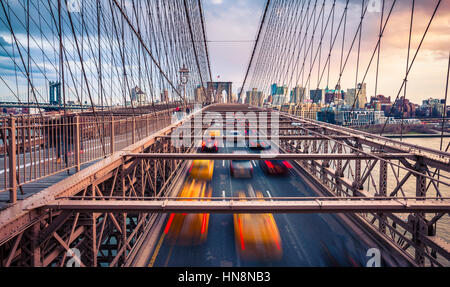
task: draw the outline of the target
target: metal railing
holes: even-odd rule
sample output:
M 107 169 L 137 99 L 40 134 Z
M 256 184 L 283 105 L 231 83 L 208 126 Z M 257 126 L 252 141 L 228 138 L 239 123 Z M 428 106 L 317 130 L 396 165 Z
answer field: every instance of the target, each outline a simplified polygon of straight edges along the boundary
M 101 114 L 96 116 L 87 114 L 79 114 L 32 116 L 12 116 L 0 118 L 0 192 L 9 192 L 9 202 L 16 202 L 18 192 L 22 192 L 22 185 L 75 168 L 78 172 L 82 165 L 105 157 L 134 143 L 171 124 L 173 117 L 173 109 L 143 114 L 132 115 L 128 114 Z
M 359 131 L 322 122 L 297 117 L 280 112 L 281 119 L 299 123 L 299 130 L 292 130 L 289 135 L 298 135 L 321 136 L 322 140 L 290 140 L 281 141 L 281 149 L 287 153 L 324 154 L 344 155 L 350 153 L 361 157 L 357 159 L 327 159 L 295 160 L 312 181 L 328 194 L 339 197 L 344 196 L 352 197 L 359 196 L 386 198 L 397 198 L 414 195 L 426 200 L 433 196 L 442 198 L 448 197 L 450 182 L 450 154 L 424 146 L 418 146 Z M 450 250 L 447 240 L 448 218 L 446 212 L 437 212 L 433 214 L 420 212 L 411 215 L 380 211 L 376 212 L 362 212 L 354 215 L 393 244 L 402 250 L 420 266 L 448 266 Z M 404 158 L 394 159 L 384 159 L 375 155 L 371 160 L 364 157 L 375 152 L 389 154 L 404 153 Z M 337 135 L 353 137 L 341 140 L 332 137 Z M 286 123 L 280 126 L 288 126 L 293 124 Z M 280 135 L 286 135 L 284 130 Z
M 393 198 L 371 197 L 253 197 L 242 198 L 238 197 L 158 197 L 88 196 L 57 197 L 57 201 L 46 206 L 55 210 L 66 210 L 84 212 L 157 212 L 161 213 L 180 212 L 200 213 L 204 212 L 215 213 L 331 213 L 378 212 L 382 211 L 392 213 L 437 212 L 450 212 L 450 198 L 437 197 L 424 199 L 420 197 L 403 197 Z

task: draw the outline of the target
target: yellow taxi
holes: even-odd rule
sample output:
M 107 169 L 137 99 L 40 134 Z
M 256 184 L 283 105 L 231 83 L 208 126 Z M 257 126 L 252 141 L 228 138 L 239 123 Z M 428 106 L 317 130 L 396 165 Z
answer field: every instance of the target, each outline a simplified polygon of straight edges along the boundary
M 220 130 L 210 130 L 209 132 L 209 136 L 212 137 L 220 137 Z
M 266 213 L 264 214 L 234 214 L 234 224 L 236 247 L 241 258 L 248 260 L 267 261 L 280 260 L 282 256 L 282 247 L 280 234 L 274 218 L 272 214 Z M 244 192 L 238 192 L 238 197 L 245 201 L 246 196 Z M 256 197 L 263 198 L 262 192 L 256 191 Z
M 205 180 L 209 181 L 212 179 L 214 168 L 214 161 L 212 160 L 194 160 L 190 169 L 189 173 L 191 178 L 201 180 Z
M 201 214 L 197 213 L 193 214 L 179 213 L 171 213 L 164 231 L 167 237 L 168 242 L 172 244 L 187 245 L 198 245 L 204 243 L 207 238 L 209 219 L 209 214 L 205 213 Z M 212 189 L 208 182 L 204 181 L 200 181 L 193 179 L 188 179 L 178 196 L 182 198 L 205 198 L 208 201 L 212 194 Z M 188 199 L 179 199 L 182 200 L 190 200 Z M 192 199 L 197 200 L 199 199 Z

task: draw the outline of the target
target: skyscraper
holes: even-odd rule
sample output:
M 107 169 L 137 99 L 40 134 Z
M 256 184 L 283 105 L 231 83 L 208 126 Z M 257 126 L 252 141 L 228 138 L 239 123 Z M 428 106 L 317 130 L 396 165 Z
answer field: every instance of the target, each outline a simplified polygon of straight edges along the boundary
M 322 103 L 323 101 L 323 90 L 321 89 L 316 89 L 314 90 L 310 90 L 310 99 L 311 99 L 313 103 Z
M 264 95 L 263 97 L 263 92 L 258 91 L 256 88 L 253 88 L 252 91 L 248 91 L 246 92 L 246 96 L 245 103 L 255 106 L 261 106 L 263 105 Z
M 292 89 L 290 99 L 290 103 L 298 105 L 303 103 L 305 99 L 305 88 L 298 86 L 297 86 Z
M 137 86 L 131 89 L 131 97 L 134 106 L 138 106 L 145 105 L 147 102 L 147 97 L 145 93 L 138 87 Z
M 360 90 L 359 94 L 358 95 L 358 106 L 361 110 L 362 109 L 364 108 L 366 103 L 367 103 L 367 98 L 366 83 L 358 84 L 358 90 Z
M 169 96 L 167 88 L 166 90 L 165 88 L 161 94 L 161 101 L 164 102 L 169 102 Z
M 345 103 L 346 104 L 352 107 L 355 102 L 354 108 L 357 109 L 364 109 L 366 102 L 367 104 L 366 91 L 366 84 L 364 83 L 360 83 L 357 85 L 357 89 L 347 89 L 347 92 L 344 99 Z M 356 95 L 357 97 L 356 102 L 355 99 Z
M 195 102 L 199 103 L 206 102 L 206 89 L 204 87 L 200 86 L 199 86 L 195 89 L 194 93 L 195 97 Z
M 288 89 L 286 85 L 282 86 L 277 86 L 277 84 L 273 84 L 271 87 L 272 99 L 272 105 L 278 106 L 289 102 L 288 93 Z

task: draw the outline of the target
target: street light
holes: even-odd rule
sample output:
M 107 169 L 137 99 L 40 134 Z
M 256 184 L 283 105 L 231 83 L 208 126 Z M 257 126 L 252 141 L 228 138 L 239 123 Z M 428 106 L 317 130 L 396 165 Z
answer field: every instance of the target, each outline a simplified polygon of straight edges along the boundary
M 184 103 L 186 107 L 186 85 L 188 81 L 189 77 L 189 71 L 183 64 L 183 68 L 181 68 L 179 72 L 180 74 L 180 82 L 182 86 L 183 84 L 184 92 Z

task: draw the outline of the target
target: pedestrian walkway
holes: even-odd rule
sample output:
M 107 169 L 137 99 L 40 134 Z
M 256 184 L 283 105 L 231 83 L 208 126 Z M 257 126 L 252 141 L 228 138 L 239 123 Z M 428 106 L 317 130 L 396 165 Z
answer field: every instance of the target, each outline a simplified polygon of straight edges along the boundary
M 22 185 L 17 191 L 18 195 L 17 197 L 18 201 L 23 200 L 57 183 L 66 178 L 71 176 L 76 173 L 76 168 L 71 168 L 71 169 L 60 172 L 54 175 L 50 176 Z M 9 200 L 9 192 L 2 192 L 0 195 L 0 211 L 6 208 L 10 205 Z M 80 168 L 84 169 L 103 159 L 98 159 L 81 165 Z

